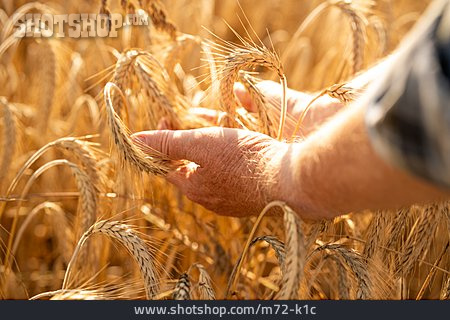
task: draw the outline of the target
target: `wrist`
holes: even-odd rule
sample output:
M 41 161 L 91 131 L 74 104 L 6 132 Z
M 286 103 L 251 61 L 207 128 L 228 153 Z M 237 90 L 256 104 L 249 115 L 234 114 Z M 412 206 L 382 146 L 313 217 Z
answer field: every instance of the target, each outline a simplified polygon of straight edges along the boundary
M 309 179 L 313 178 L 307 174 L 308 166 L 310 166 L 306 149 L 307 147 L 305 143 L 294 143 L 288 144 L 284 143 L 283 152 L 280 152 L 273 160 L 271 164 L 271 171 L 273 172 L 271 201 L 276 200 L 283 201 L 294 210 L 297 214 L 304 219 L 313 220 L 328 218 L 327 210 L 315 199 L 314 194 L 315 190 L 310 187 L 315 184 Z

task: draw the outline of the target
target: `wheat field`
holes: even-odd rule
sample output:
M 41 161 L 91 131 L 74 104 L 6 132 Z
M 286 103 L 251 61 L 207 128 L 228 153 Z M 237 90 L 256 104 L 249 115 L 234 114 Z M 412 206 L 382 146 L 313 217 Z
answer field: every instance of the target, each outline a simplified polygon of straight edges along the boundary
M 2 299 L 411 299 L 448 299 L 450 295 L 450 262 L 449 255 L 450 215 L 448 202 L 423 207 L 415 206 L 397 211 L 349 213 L 330 221 L 306 222 L 282 202 L 271 202 L 259 217 L 237 218 L 219 216 L 190 201 L 164 179 L 165 174 L 184 164 L 172 162 L 163 155 L 134 144 L 130 136 L 134 132 L 161 128 L 186 129 L 211 126 L 244 127 L 279 139 L 284 125 L 302 124 L 298 119 L 276 117 L 275 110 L 284 101 L 266 101 L 255 84 L 268 78 L 296 90 L 334 97 L 349 105 L 365 88 L 352 88 L 351 79 L 391 53 L 425 10 L 430 1 L 384 0 L 282 0 L 278 1 L 224 0 L 39 1 L 3 0 L 0 5 L 0 295 Z M 133 13 L 150 17 L 150 25 L 121 28 L 116 38 L 74 38 L 15 37 L 13 33 L 14 19 L 29 13 Z M 239 106 L 232 88 L 237 80 L 248 89 L 259 112 L 252 113 Z M 209 121 L 194 115 L 190 110 L 198 107 L 218 110 L 224 116 Z M 281 212 L 277 215 L 264 214 L 275 207 Z

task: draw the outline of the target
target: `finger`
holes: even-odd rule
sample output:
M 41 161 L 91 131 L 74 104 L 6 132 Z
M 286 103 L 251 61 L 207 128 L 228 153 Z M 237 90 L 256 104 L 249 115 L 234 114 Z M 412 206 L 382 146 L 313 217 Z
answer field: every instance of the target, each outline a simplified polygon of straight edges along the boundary
M 175 129 L 173 128 L 172 128 L 170 123 L 166 116 L 160 119 L 157 125 L 157 130 L 166 130 Z
M 221 128 L 204 128 L 206 129 L 183 130 L 171 131 L 173 130 L 164 130 L 146 131 L 137 133 L 132 136 L 133 140 L 143 144 L 166 155 L 171 159 L 176 160 L 189 160 L 201 165 L 208 154 L 208 144 L 211 145 L 211 139 L 218 136 L 220 133 Z
M 280 84 L 274 81 L 266 80 L 261 82 L 257 84 L 257 88 L 261 93 L 264 97 L 266 101 L 272 102 L 276 105 L 280 105 L 280 101 L 282 96 L 282 89 Z M 249 93 L 246 89 L 243 84 L 239 83 L 235 83 L 234 88 L 234 92 L 236 96 L 239 100 L 244 108 L 251 112 L 257 112 L 257 107 L 254 103 Z M 290 95 L 295 96 L 293 91 L 288 89 L 288 99 Z
M 246 89 L 243 84 L 237 82 L 237 83 L 234 84 L 234 93 L 240 102 L 243 107 L 250 112 L 256 112 L 256 106 L 253 102 L 250 96 L 250 95 Z
M 211 109 L 210 109 L 198 107 L 194 108 L 189 108 L 189 113 L 194 116 L 201 118 L 211 123 L 217 123 L 217 121 L 219 117 L 219 111 Z

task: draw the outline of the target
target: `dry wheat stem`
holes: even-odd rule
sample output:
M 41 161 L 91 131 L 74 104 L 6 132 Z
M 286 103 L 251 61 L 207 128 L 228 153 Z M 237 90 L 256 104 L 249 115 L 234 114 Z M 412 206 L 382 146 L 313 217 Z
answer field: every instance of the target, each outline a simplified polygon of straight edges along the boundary
M 1 149 L 2 155 L 0 165 L 0 186 L 3 186 L 8 173 L 9 168 L 15 152 L 16 146 L 16 128 L 14 116 L 8 102 L 5 97 L 0 97 L 0 101 L 1 113 L 3 120 L 3 127 Z
M 35 216 L 42 210 L 44 210 L 49 213 L 54 226 L 53 229 L 58 242 L 58 247 L 60 255 L 63 257 L 65 263 L 68 263 L 70 259 L 71 250 L 71 236 L 68 235 L 67 231 L 70 231 L 70 227 L 65 214 L 61 207 L 54 203 L 48 202 L 44 202 L 33 208 L 27 215 L 20 227 L 14 240 L 12 248 L 12 256 L 15 256 L 19 245 L 25 231 Z
M 447 251 L 449 247 L 449 243 L 447 240 L 447 243 L 431 269 L 427 276 L 418 293 L 417 292 L 416 300 L 421 300 L 426 290 L 430 283 L 432 278 L 436 272 L 437 271 L 436 267 L 439 265 Z
M 80 239 L 70 261 L 65 274 L 62 289 L 65 290 L 69 284 L 69 281 L 73 266 L 78 256 L 81 249 L 90 236 L 97 233 L 100 233 L 117 240 L 125 247 L 135 260 L 139 267 L 143 278 L 146 291 L 146 295 L 147 299 L 154 299 L 159 291 L 159 285 L 158 276 L 154 266 L 153 257 L 146 244 L 130 226 L 114 221 L 102 220 L 91 226 L 83 235 Z
M 10 269 L 10 260 L 12 251 L 13 241 L 16 235 L 17 224 L 22 203 L 36 179 L 49 169 L 58 166 L 65 165 L 69 166 L 76 179 L 77 185 L 81 196 L 79 201 L 81 205 L 81 228 L 86 228 L 92 224 L 96 219 L 97 203 L 97 196 L 93 186 L 88 177 L 87 174 L 80 170 L 78 166 L 64 159 L 57 160 L 54 160 L 43 165 L 32 174 L 23 189 L 16 210 L 13 220 L 8 239 L 6 254 L 4 261 L 4 266 L 5 270 L 4 275 L 4 281 L 7 274 Z
M 238 280 L 238 276 L 242 267 L 243 262 L 245 259 L 251 243 L 253 239 L 257 229 L 262 220 L 262 219 L 269 210 L 275 207 L 283 207 L 286 203 L 279 201 L 274 201 L 266 205 L 266 207 L 262 210 L 257 219 L 251 230 L 246 243 L 239 258 L 237 262 L 234 266 L 233 270 L 229 278 L 226 293 L 224 298 L 228 298 L 233 292 Z

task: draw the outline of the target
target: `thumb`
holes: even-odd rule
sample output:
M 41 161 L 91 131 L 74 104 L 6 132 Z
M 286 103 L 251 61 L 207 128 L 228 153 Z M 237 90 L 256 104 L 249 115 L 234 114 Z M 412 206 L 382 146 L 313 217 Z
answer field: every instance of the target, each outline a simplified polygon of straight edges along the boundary
M 201 165 L 208 149 L 206 145 L 209 135 L 205 133 L 203 129 L 196 129 L 192 130 L 159 130 L 138 132 L 132 135 L 133 142 L 137 144 L 142 144 L 152 149 L 160 152 L 166 155 L 173 160 L 189 160 Z

